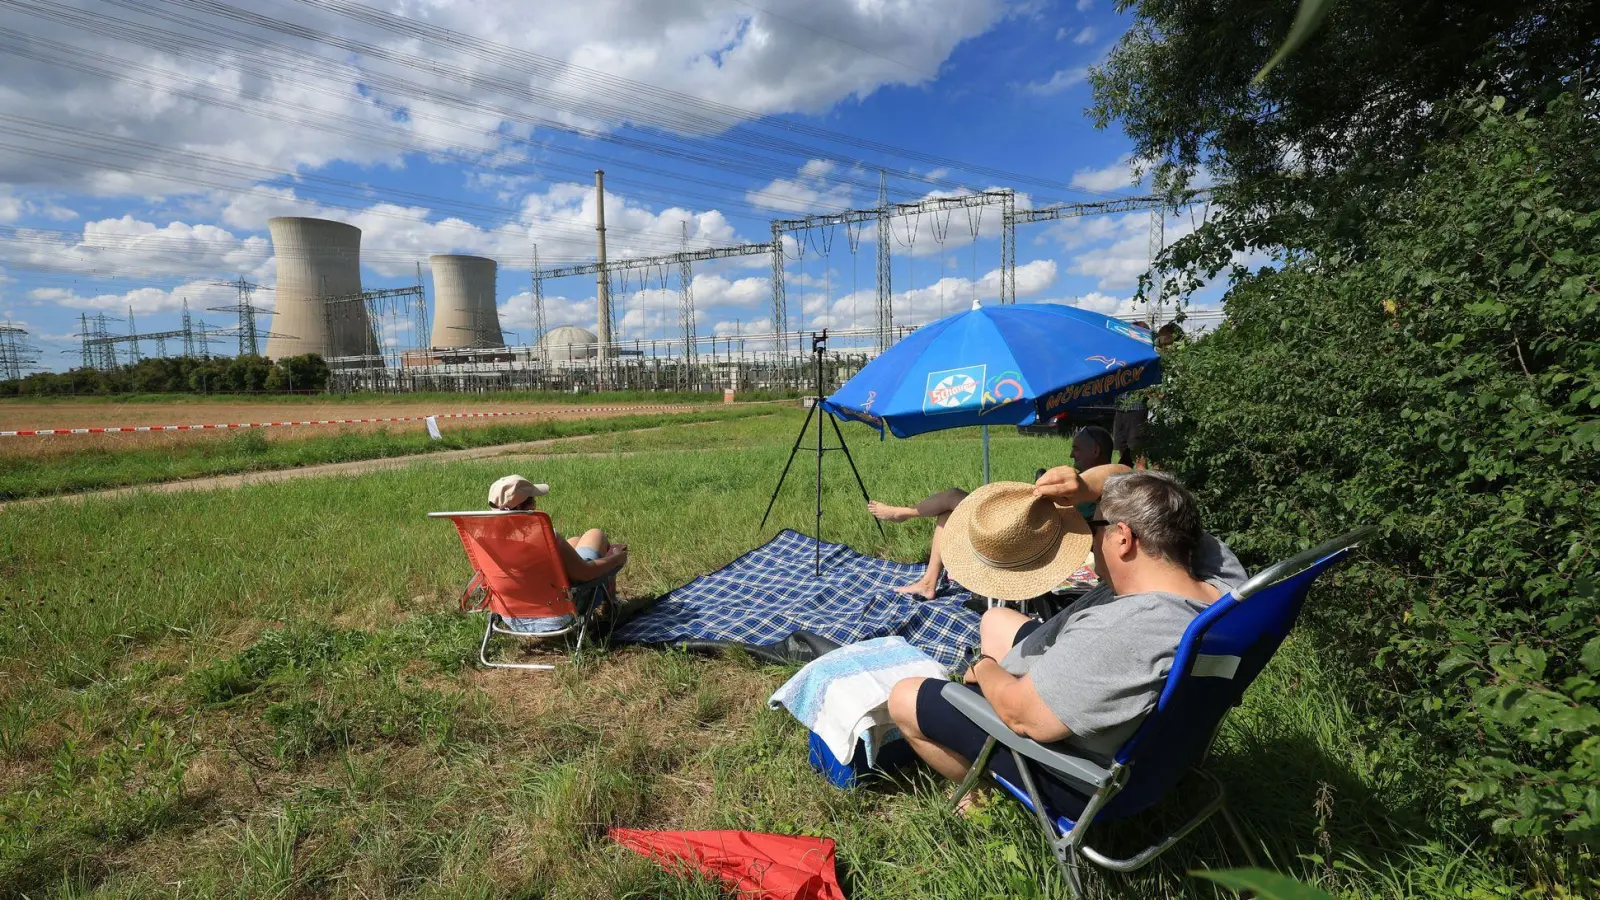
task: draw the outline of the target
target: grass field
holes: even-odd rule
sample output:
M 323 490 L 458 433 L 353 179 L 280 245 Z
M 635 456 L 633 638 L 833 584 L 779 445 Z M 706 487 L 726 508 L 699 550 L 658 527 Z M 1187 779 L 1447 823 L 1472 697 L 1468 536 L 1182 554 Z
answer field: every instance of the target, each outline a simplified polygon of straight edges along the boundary
M 763 404 L 685 407 L 680 410 L 639 414 L 603 414 L 502 420 L 498 425 L 469 424 L 481 420 L 455 420 L 442 423 L 443 440 L 430 440 L 422 423 L 403 423 L 390 426 L 313 428 L 162 435 L 138 435 L 139 442 L 119 442 L 120 435 L 4 439 L 23 444 L 0 444 L 0 502 L 31 497 L 217 475 L 257 472 L 330 463 L 360 461 L 584 435 L 630 433 L 647 442 L 651 433 L 639 430 L 674 423 L 717 422 L 770 414 L 774 407 Z M 29 441 L 50 440 L 60 442 L 49 452 L 30 452 Z
M 841 793 L 806 766 L 804 730 L 763 702 L 791 670 L 640 648 L 616 648 L 548 673 L 484 671 L 474 666 L 479 621 L 450 611 L 468 571 L 453 532 L 426 511 L 477 507 L 503 465 L 474 461 L 226 490 L 14 508 L 0 514 L 0 658 L 0 897 L 719 897 L 714 884 L 680 882 L 607 841 L 607 826 L 749 829 L 835 837 L 849 897 L 1058 897 L 1064 888 L 1021 808 L 997 801 L 964 820 L 942 810 L 946 787 L 917 774 L 876 790 Z M 1215 763 L 1265 863 L 1353 897 L 1550 897 L 1551 886 L 1522 886 L 1427 821 L 1438 788 L 1363 736 L 1303 642 L 1290 641 L 1224 731 Z M 766 534 L 756 526 L 800 420 L 792 409 L 778 416 L 598 437 L 579 455 L 538 461 L 537 477 L 555 486 L 546 505 L 562 530 L 600 526 L 632 546 L 621 589 L 630 598 L 649 598 L 728 561 L 783 527 L 811 528 L 811 460 L 797 461 Z M 873 495 L 897 501 L 980 479 L 976 436 L 959 432 L 881 443 L 856 426 L 846 430 Z M 1206 825 L 1145 873 L 1090 878 L 1096 897 L 1217 896 L 1186 870 L 1244 864 L 1220 831 Z M 827 459 L 824 535 L 866 551 L 908 560 L 925 554 L 927 524 L 895 526 L 880 540 L 837 453 Z M 1065 442 L 996 435 L 995 476 L 1029 479 L 1035 467 L 1063 462 Z M 1131 822 L 1106 831 L 1112 850 L 1136 840 L 1149 823 Z
M 453 407 L 465 404 L 492 405 L 500 403 L 568 404 L 589 405 L 625 403 L 717 403 L 723 400 L 721 389 L 713 391 L 608 391 L 604 392 L 522 391 L 501 391 L 474 393 L 450 392 L 414 392 L 398 394 L 359 392 L 344 394 L 315 392 L 298 394 L 172 394 L 126 394 L 34 395 L 0 398 L 0 410 L 60 407 L 100 408 L 127 405 L 147 405 L 203 408 L 219 405 L 315 406 L 332 405 L 399 405 L 424 404 Z M 792 398 L 799 394 L 791 391 L 741 390 L 736 393 L 739 401 L 755 401 Z

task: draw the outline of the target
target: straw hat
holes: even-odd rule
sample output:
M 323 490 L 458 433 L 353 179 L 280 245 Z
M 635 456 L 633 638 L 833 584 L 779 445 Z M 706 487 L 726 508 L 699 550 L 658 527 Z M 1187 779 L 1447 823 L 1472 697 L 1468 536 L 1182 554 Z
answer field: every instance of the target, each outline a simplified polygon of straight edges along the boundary
M 1033 485 L 1019 482 L 996 482 L 973 491 L 951 513 L 945 525 L 943 560 L 953 580 L 976 594 L 1000 600 L 1018 601 L 1037 597 L 1063 584 L 1084 562 L 1092 543 L 1091 529 L 1076 509 L 1058 507 L 1049 500 L 1032 496 Z

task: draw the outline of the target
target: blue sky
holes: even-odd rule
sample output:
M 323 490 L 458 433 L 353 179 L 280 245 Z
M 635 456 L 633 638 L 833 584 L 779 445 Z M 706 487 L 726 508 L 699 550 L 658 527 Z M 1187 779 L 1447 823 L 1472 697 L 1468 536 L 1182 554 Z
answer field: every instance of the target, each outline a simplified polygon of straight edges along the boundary
M 469 252 L 496 258 L 502 328 L 526 341 L 531 329 L 528 267 L 534 242 L 545 265 L 593 258 L 592 169 L 606 168 L 612 257 L 675 250 L 686 223 L 692 247 L 769 240 L 769 219 L 874 204 L 880 167 L 889 171 L 891 200 L 1010 186 L 1033 206 L 1135 194 L 1124 136 L 1092 127 L 1086 76 L 1129 24 L 1104 0 L 704 0 L 612 0 L 533 6 L 502 0 L 429 4 L 342 0 L 236 0 L 235 15 L 198 14 L 174 0 L 127 8 L 83 1 L 96 25 L 61 15 L 9 15 L 0 54 L 0 318 L 28 328 L 47 368 L 74 366 L 79 314 L 135 314 L 140 332 L 177 327 L 184 300 L 209 323 L 230 325 L 228 280 L 242 275 L 265 286 L 256 301 L 270 307 L 274 270 L 266 222 L 271 215 L 325 215 L 363 228 L 363 286 L 410 284 L 431 253 Z M 1024 301 L 1073 303 L 1104 312 L 1126 312 L 1147 255 L 1149 214 L 1131 213 L 1022 228 L 1018 241 L 1018 293 Z M 918 324 L 998 292 L 998 211 L 975 223 L 963 214 L 898 223 L 893 249 L 897 323 Z M 871 325 L 874 233 L 868 232 L 854 261 L 842 230 L 787 266 L 789 327 Z M 702 335 L 771 328 L 767 257 L 698 265 L 694 283 Z M 678 332 L 676 291 L 659 291 L 655 279 L 617 291 L 619 338 L 670 338 Z M 592 277 L 546 282 L 547 324 L 595 327 Z M 1167 221 L 1168 239 L 1194 226 L 1188 213 Z

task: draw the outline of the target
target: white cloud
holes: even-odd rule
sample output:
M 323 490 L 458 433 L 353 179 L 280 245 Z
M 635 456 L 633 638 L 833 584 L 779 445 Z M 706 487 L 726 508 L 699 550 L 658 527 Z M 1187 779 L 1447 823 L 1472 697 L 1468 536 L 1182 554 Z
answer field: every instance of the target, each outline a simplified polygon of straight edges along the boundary
M 754 206 L 786 213 L 830 212 L 850 208 L 852 196 L 850 185 L 830 182 L 825 179 L 836 167 L 831 161 L 813 158 L 800 167 L 797 178 L 776 178 L 763 187 L 746 193 L 746 200 Z
M 1099 169 L 1081 169 L 1076 171 L 1071 180 L 1071 186 L 1095 192 L 1108 192 L 1127 188 L 1138 184 L 1142 179 L 1134 174 L 1132 155 L 1125 154 L 1112 164 Z
M 1143 308 L 1143 304 L 1136 304 L 1133 296 L 1121 297 L 1097 291 L 1065 302 L 1070 305 L 1110 316 L 1122 316 L 1135 314 Z
M 1093 4 L 1093 0 L 1077 0 L 1076 5 L 1077 12 L 1085 12 L 1091 8 Z
M 238 297 L 233 289 L 217 282 L 191 281 L 172 288 L 142 287 L 122 292 L 83 294 L 72 288 L 35 288 L 26 295 L 35 305 L 89 312 L 104 312 L 121 319 L 131 309 L 135 316 L 177 312 L 187 303 L 192 313 L 199 316 L 213 306 L 232 305 Z M 209 317 L 217 324 L 230 326 L 236 323 L 224 314 L 213 314 Z M 147 324 L 139 325 L 140 333 L 170 330 L 167 325 L 156 326 Z M 259 293 L 252 301 L 257 305 L 270 305 L 270 293 L 263 297 Z M 113 330 L 126 329 L 126 321 L 121 321 Z
M 997 302 L 1000 296 L 1001 271 L 997 268 L 989 271 L 976 281 L 964 277 L 946 276 L 929 285 L 894 292 L 892 304 L 896 325 L 920 325 L 969 308 L 975 298 L 981 302 Z M 871 327 L 877 298 L 872 288 L 839 297 L 827 304 L 820 295 L 807 295 L 801 307 L 806 318 L 799 322 L 794 321 L 795 297 L 790 297 L 791 327 L 827 327 L 832 328 Z M 1018 298 L 1031 298 L 1049 289 L 1057 279 L 1057 266 L 1054 260 L 1042 259 L 1018 265 L 1015 275 Z
M 822 178 L 834 170 L 836 166 L 832 161 L 820 159 L 813 159 L 804 164 L 799 171 L 800 176 L 808 178 Z
M 1065 27 L 1061 27 L 1057 30 L 1055 38 L 1058 42 L 1066 39 L 1071 35 L 1071 31 Z
M 630 123 L 694 134 L 716 134 L 752 116 L 824 112 L 845 98 L 866 96 L 887 85 L 930 82 L 957 45 L 988 30 L 1008 12 L 1009 0 L 927 0 L 923 3 L 865 4 L 849 0 L 766 0 L 763 11 L 749 6 L 625 0 L 530 7 L 512 0 L 484 0 L 470 4 L 389 2 L 361 21 L 326 7 L 286 3 L 263 10 L 234 6 L 225 17 L 198 6 L 167 22 L 86 0 L 66 0 L 64 8 L 7 19 L 31 39 L 8 57 L 0 113 L 35 120 L 17 139 L 28 151 L 0 157 L 0 183 L 61 187 L 103 195 L 167 196 L 260 182 L 264 172 L 313 170 L 338 159 L 364 165 L 396 165 L 410 152 L 473 154 L 493 162 L 536 130 L 582 125 L 613 129 Z M 413 30 L 417 24 L 453 30 L 464 38 L 435 42 Z M 381 23 L 390 10 L 404 16 L 408 32 Z M 90 152 L 77 145 L 92 133 L 108 152 Z M 94 23 L 93 29 L 60 23 L 66 15 Z M 826 29 L 797 28 L 793 21 L 826 23 Z M 826 35 L 849 34 L 850 46 Z
M 1024 86 L 1024 90 L 1029 93 L 1040 96 L 1051 96 L 1062 92 L 1084 82 L 1088 76 L 1088 67 L 1078 67 L 1069 69 L 1058 70 L 1048 80 L 1041 82 L 1033 82 Z
M 0 224 L 10 224 L 28 216 L 36 216 L 56 221 L 67 221 L 78 217 L 78 213 L 47 200 L 31 200 L 15 195 L 9 185 L 0 184 Z
M 1082 45 L 1092 42 L 1097 37 L 1098 33 L 1097 29 L 1092 26 L 1087 26 L 1080 31 L 1073 39 L 1074 44 Z

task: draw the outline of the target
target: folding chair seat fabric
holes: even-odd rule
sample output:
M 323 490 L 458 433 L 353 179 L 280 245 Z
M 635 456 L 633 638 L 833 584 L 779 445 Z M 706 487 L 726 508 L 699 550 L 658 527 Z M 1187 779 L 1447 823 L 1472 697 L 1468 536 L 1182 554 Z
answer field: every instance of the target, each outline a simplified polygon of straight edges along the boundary
M 1128 872 L 1145 866 L 1212 815 L 1220 811 L 1248 856 L 1251 850 L 1226 807 L 1223 786 L 1201 768 L 1224 719 L 1291 631 L 1315 578 L 1340 561 L 1374 530 L 1369 527 L 1354 531 L 1267 568 L 1202 611 L 1186 629 L 1155 708 L 1111 760 L 1096 760 L 1066 742 L 1041 744 L 1012 732 L 980 695 L 955 682 L 942 687 L 943 697 L 991 736 L 955 795 L 957 801 L 989 767 L 993 753 L 1002 746 L 1013 756 L 1022 785 L 997 777 L 997 782 L 1036 815 L 1075 896 L 1081 894 L 1080 857 L 1110 870 Z M 1087 845 L 1086 832 L 1092 823 L 1128 817 L 1156 806 L 1191 772 L 1212 785 L 1215 796 L 1195 815 L 1134 856 L 1115 860 Z M 1080 791 L 1089 801 L 1076 819 L 1061 815 L 1042 804 L 1035 779 L 1047 773 Z
M 471 608 L 488 612 L 488 620 L 480 650 L 480 660 L 485 666 L 542 670 L 554 669 L 553 665 L 492 662 L 487 656 L 487 647 L 492 634 L 499 633 L 524 638 L 554 638 L 578 631 L 575 653 L 581 651 L 590 621 L 604 605 L 615 609 L 616 603 L 603 604 L 609 598 L 604 580 L 575 584 L 568 581 L 557 545 L 559 539 L 546 512 L 497 510 L 429 513 L 430 518 L 446 518 L 455 526 L 474 573 L 462 596 L 462 609 L 468 609 L 469 597 L 480 587 L 484 594 L 480 604 Z M 572 616 L 571 625 L 555 630 L 532 633 L 505 627 L 505 619 L 550 618 Z

